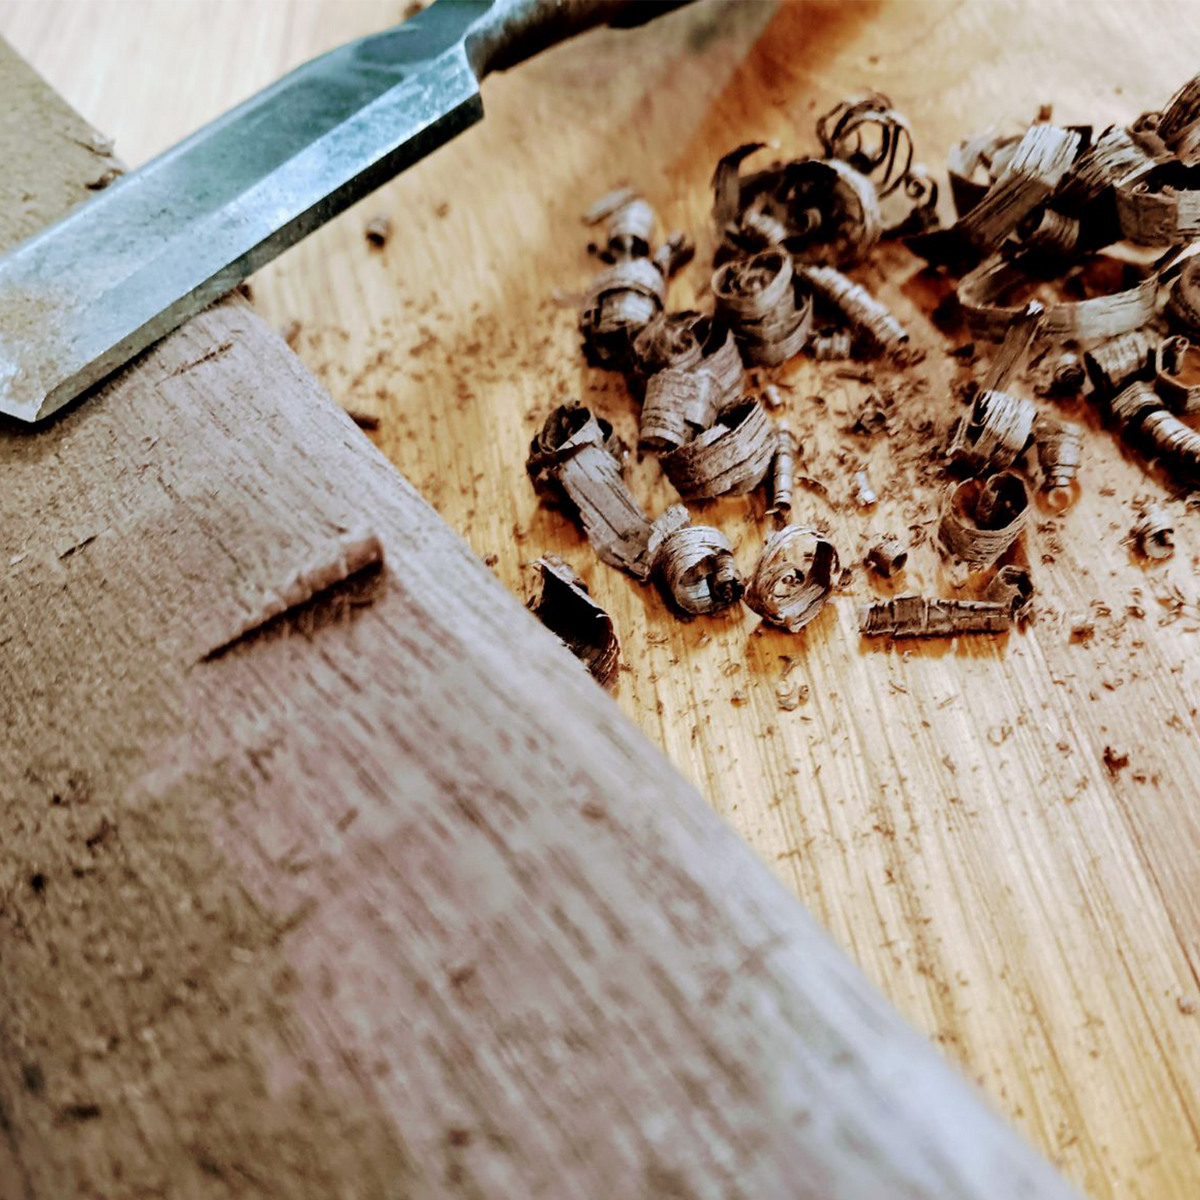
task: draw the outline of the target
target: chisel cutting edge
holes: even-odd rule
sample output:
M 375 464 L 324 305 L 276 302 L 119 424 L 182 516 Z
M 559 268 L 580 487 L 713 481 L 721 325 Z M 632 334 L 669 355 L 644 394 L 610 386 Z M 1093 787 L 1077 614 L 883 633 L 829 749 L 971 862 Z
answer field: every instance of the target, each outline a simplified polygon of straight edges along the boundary
M 679 0 L 636 3 L 618 0 L 439 0 L 396 28 L 349 43 L 301 67 L 77 208 L 0 259 L 0 411 L 25 422 L 42 421 L 337 214 L 483 117 L 479 81 L 487 72 L 515 65 L 550 45 L 599 24 L 636 25 L 676 6 Z

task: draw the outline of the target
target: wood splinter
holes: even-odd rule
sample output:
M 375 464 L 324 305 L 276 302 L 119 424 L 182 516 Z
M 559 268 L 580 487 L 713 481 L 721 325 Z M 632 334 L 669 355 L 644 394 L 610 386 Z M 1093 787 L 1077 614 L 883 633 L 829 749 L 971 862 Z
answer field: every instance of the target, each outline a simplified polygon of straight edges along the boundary
M 730 545 L 722 532 L 714 527 L 691 525 L 689 511 L 682 505 L 673 505 L 655 520 L 650 536 L 649 556 L 652 567 L 668 596 L 681 611 L 693 615 L 711 614 L 733 605 L 741 598 L 744 588 Z
M 611 687 L 616 677 L 620 660 L 619 645 L 611 617 L 591 598 L 586 584 L 566 562 L 557 556 L 547 554 L 533 564 L 539 573 L 538 586 L 527 606 L 542 622 L 580 661 L 594 678 L 605 688 Z
M 839 566 L 837 551 L 824 533 L 814 527 L 789 525 L 772 534 L 767 540 L 744 597 L 745 603 L 768 622 L 796 633 L 816 617 L 829 598 Z
M 210 661 L 222 655 L 236 643 L 261 629 L 271 621 L 288 611 L 295 609 L 368 568 L 383 563 L 383 547 L 377 533 L 361 530 L 348 533 L 337 539 L 321 557 L 296 568 L 278 588 L 263 595 L 252 608 L 252 615 L 231 635 L 203 655 L 201 661 Z

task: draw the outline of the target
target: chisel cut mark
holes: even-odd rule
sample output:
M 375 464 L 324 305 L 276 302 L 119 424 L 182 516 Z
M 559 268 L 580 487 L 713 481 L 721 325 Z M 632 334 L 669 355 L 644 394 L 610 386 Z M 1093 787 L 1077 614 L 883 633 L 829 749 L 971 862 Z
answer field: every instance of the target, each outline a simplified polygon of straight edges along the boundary
M 284 614 L 297 609 L 369 568 L 382 564 L 384 557 L 382 543 L 375 532 L 359 530 L 351 532 L 336 540 L 327 552 L 296 568 L 278 588 L 265 594 L 254 607 L 251 616 L 232 635 L 204 654 L 201 660 L 207 662 L 221 656 L 233 646 Z

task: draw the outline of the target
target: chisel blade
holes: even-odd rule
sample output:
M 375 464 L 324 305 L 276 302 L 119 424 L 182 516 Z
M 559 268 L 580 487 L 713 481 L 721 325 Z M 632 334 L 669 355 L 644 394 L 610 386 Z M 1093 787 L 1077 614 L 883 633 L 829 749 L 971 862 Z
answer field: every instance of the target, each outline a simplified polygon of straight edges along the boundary
M 44 419 L 338 213 L 482 117 L 478 80 L 465 39 L 488 4 L 443 0 L 393 30 L 348 44 L 298 69 L 26 241 L 0 260 L 0 411 L 28 423 Z

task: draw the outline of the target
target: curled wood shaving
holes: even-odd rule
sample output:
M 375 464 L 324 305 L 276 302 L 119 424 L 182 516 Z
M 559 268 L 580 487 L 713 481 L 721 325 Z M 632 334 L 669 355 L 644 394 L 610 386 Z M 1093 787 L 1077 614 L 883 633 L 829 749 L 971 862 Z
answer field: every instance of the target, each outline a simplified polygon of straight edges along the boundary
M 1118 337 L 1110 339 L 1090 349 L 1084 356 L 1084 363 L 1095 390 L 1101 397 L 1110 396 L 1122 390 L 1135 379 L 1147 379 L 1152 376 L 1154 355 L 1158 338 L 1148 329 L 1137 329 Z
M 994 183 L 1007 164 L 1020 139 L 1020 134 L 1003 134 L 992 128 L 976 134 L 952 146 L 947 155 L 947 170 L 956 214 L 960 219 L 976 205 Z M 976 177 L 981 173 L 986 177 L 982 182 Z
M 633 343 L 636 337 L 663 308 L 665 297 L 665 281 L 659 269 L 646 258 L 635 258 L 618 261 L 595 277 L 590 286 L 581 320 L 585 351 L 590 361 L 597 365 L 624 369 L 629 365 Z
M 1013 321 L 1006 332 L 1003 341 L 981 386 L 984 392 L 1001 389 L 1023 361 L 1039 329 L 1045 313 L 1044 305 L 1035 300 L 1029 302 Z
M 865 353 L 891 352 L 908 341 L 908 334 L 887 308 L 872 296 L 867 290 L 832 267 L 824 266 L 801 266 L 797 271 L 820 299 L 837 310 L 851 327 L 855 336 L 856 348 Z
M 750 258 L 734 260 L 719 268 L 713 276 L 712 288 L 718 311 L 733 331 L 746 361 L 756 365 L 778 365 L 800 352 L 811 332 L 812 300 L 810 296 L 802 296 L 798 305 L 792 260 L 784 253 L 772 249 Z
M 713 377 L 713 402 L 718 412 L 728 407 L 740 398 L 744 376 L 744 369 L 734 335 L 707 316 L 691 311 L 660 315 L 640 332 L 633 344 L 634 371 L 631 383 L 644 390 L 647 379 L 657 372 L 669 368 L 690 368 L 706 372 Z
M 910 594 L 864 606 L 859 610 L 860 632 L 865 637 L 890 636 L 894 638 L 955 636 L 961 634 L 1004 633 L 1011 629 L 1013 618 L 1009 603 L 991 601 L 946 600 Z
M 1156 131 L 1159 139 L 1179 160 L 1183 165 L 1190 167 L 1200 164 L 1200 74 L 1187 82 L 1174 96 L 1158 122 Z
M 1156 460 L 1179 483 L 1189 488 L 1200 486 L 1200 434 L 1164 408 L 1149 411 L 1137 432 L 1137 441 L 1147 456 Z
M 740 147 L 720 160 L 713 177 L 714 197 L 713 213 L 719 240 L 717 262 L 779 247 L 807 261 L 842 264 L 860 260 L 878 240 L 882 229 L 877 191 L 871 181 L 841 159 L 800 159 L 775 165 L 742 177 L 741 163 L 762 146 L 759 142 Z
M 527 605 L 547 628 L 557 636 L 603 687 L 610 687 L 615 680 L 619 665 L 619 645 L 611 618 L 590 596 L 586 584 L 565 561 L 555 555 L 545 555 L 533 564 L 539 573 L 538 586 Z
M 739 404 L 721 414 L 714 425 L 660 460 L 666 475 L 685 499 L 698 499 L 749 492 L 762 481 L 770 467 L 776 446 L 775 430 L 765 411 L 756 401 L 751 400 Z
M 700 615 L 717 612 L 737 602 L 744 589 L 730 545 L 721 531 L 710 526 L 692 526 L 686 508 L 676 504 L 656 520 L 650 537 L 649 550 L 653 569 L 667 593 L 678 608 L 689 614 Z
M 884 578 L 891 578 L 903 571 L 907 563 L 908 551 L 904 543 L 893 535 L 888 535 L 871 547 L 866 556 L 866 562 L 875 572 Z
M 940 543 L 950 556 L 976 569 L 994 563 L 1023 532 L 1028 513 L 1028 494 L 1023 480 L 1015 472 L 1005 471 L 984 480 L 968 480 L 952 488 L 944 500 L 939 530 Z
M 599 253 L 604 261 L 611 263 L 634 258 L 649 257 L 657 224 L 656 214 L 651 206 L 630 188 L 620 188 L 599 199 L 584 215 L 584 224 L 593 225 L 607 220 L 606 245 Z
M 659 314 L 638 333 L 632 344 L 632 360 L 634 371 L 642 383 L 656 372 L 670 368 L 683 368 L 695 366 L 703 356 L 703 343 L 710 333 L 711 319 L 695 311 Z
M 1157 348 L 1155 360 L 1156 390 L 1175 413 L 1185 415 L 1200 413 L 1200 348 L 1194 347 L 1187 338 L 1180 334 L 1163 340 Z
M 821 531 L 808 526 L 788 525 L 774 533 L 767 539 L 744 598 L 746 605 L 770 623 L 795 633 L 810 622 L 820 611 L 830 596 L 839 565 L 837 551 Z
M 1118 187 L 1116 191 L 1116 211 L 1121 234 L 1132 242 L 1144 245 L 1161 245 L 1189 241 L 1200 235 L 1200 182 L 1194 174 L 1180 169 L 1177 163 L 1169 163 L 1138 179 Z
M 582 405 L 556 407 L 532 442 L 526 468 L 538 492 L 559 504 L 581 527 L 600 559 L 642 580 L 648 577 L 651 568 L 648 553 L 650 522 L 626 486 L 611 426 L 597 419 Z
M 1081 141 L 1079 133 L 1048 124 L 1032 126 L 1015 147 L 1002 173 L 975 206 L 958 221 L 954 229 L 958 236 L 980 251 L 994 250 L 1025 217 L 1054 191 L 1075 159 Z
M 841 159 L 863 175 L 872 178 L 881 199 L 900 188 L 908 177 L 913 163 L 913 143 L 908 120 L 892 107 L 891 101 L 880 92 L 845 99 L 817 120 L 817 134 L 826 157 Z
M 1174 325 L 1195 336 L 1200 336 L 1200 255 L 1188 259 L 1183 265 L 1180 272 L 1171 289 L 1166 310 L 1168 317 Z
M 1161 399 L 1149 384 L 1143 380 L 1136 380 L 1127 386 L 1109 401 L 1108 408 L 1123 436 L 1132 439 L 1147 416 L 1151 413 L 1161 408 Z M 1093 398 L 1098 399 L 1102 397 L 1098 391 Z
M 983 391 L 976 397 L 970 417 L 959 422 L 948 452 L 950 460 L 977 472 L 984 469 L 996 469 L 1008 466 L 1024 451 L 1031 438 L 1037 409 L 1031 401 L 999 391 Z
M 1060 302 L 1047 306 L 1040 331 L 1049 337 L 1061 340 L 1088 340 L 1114 337 L 1145 325 L 1154 317 L 1160 272 L 1156 269 L 1134 286 L 1109 295 L 1089 297 L 1085 300 Z M 993 258 L 982 263 L 967 274 L 958 285 L 957 295 L 967 326 L 974 337 L 996 339 L 1003 337 L 1023 306 L 1004 304 L 1004 298 L 1030 285 L 1031 279 L 1020 266 L 1000 258 Z
M 1078 217 L 1094 206 L 1096 201 L 1116 187 L 1129 184 L 1154 168 L 1155 161 L 1124 128 L 1110 127 L 1082 152 L 1063 179 L 1052 199 L 1052 207 L 1060 213 Z
M 1081 224 L 1078 218 L 1065 215 L 1049 208 L 1033 211 L 1020 225 L 1019 231 L 1023 248 L 1029 251 L 1064 258 L 1073 256 L 1080 244 Z
M 1058 396 L 1077 394 L 1081 390 L 1086 379 L 1086 372 L 1082 361 L 1077 353 L 1068 349 L 1058 353 L 1049 364 L 1050 376 L 1049 393 Z
M 1008 609 L 1014 621 L 1025 620 L 1031 612 L 1034 590 L 1031 575 L 1026 567 L 1014 564 L 1009 564 L 1000 567 L 986 589 L 983 597 L 985 601 L 1004 604 Z
M 1163 560 L 1172 556 L 1175 548 L 1174 539 L 1174 527 L 1168 514 L 1159 506 L 1153 506 L 1135 523 L 1130 532 L 1130 539 L 1140 554 L 1154 560 Z
M 670 368 L 650 376 L 640 420 L 639 445 L 655 453 L 667 453 L 680 447 L 697 433 L 711 425 L 717 413 L 715 398 L 716 380 L 708 371 Z
M 1075 497 L 1075 482 L 1082 455 L 1082 428 L 1076 423 L 1065 423 L 1042 417 L 1035 422 L 1034 433 L 1041 476 L 1041 490 L 1051 508 L 1058 512 L 1066 511 Z
M 776 442 L 772 470 L 772 506 L 768 511 L 772 514 L 779 514 L 786 517 L 791 511 L 795 477 L 795 461 L 797 449 L 797 442 L 794 434 L 786 422 L 780 421 L 776 427 Z

